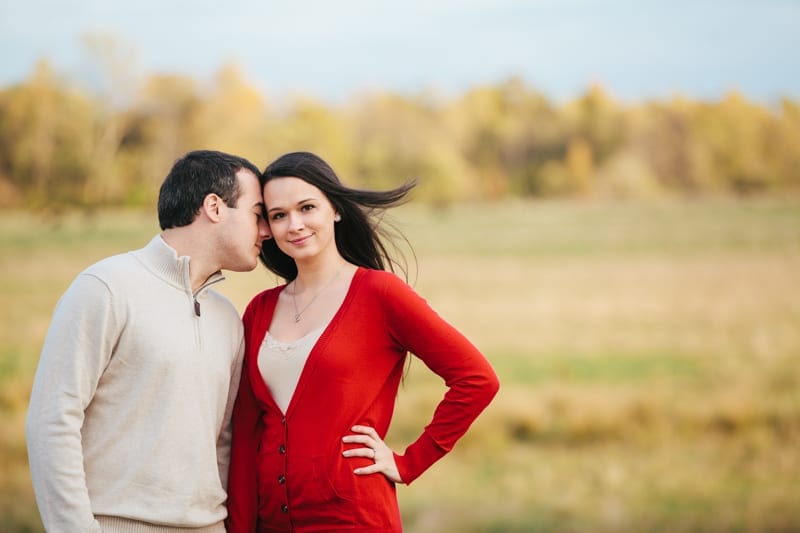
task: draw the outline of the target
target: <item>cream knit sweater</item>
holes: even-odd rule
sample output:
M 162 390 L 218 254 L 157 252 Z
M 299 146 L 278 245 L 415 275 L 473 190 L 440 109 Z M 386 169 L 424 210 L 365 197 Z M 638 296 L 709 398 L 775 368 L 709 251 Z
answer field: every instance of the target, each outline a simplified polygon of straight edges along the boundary
M 225 279 L 218 273 L 193 295 L 189 278 L 189 257 L 181 257 L 157 235 L 144 249 L 104 259 L 81 273 L 58 302 L 46 337 L 34 383 L 27 420 L 27 444 L 32 477 L 40 514 L 47 532 L 170 531 L 164 528 L 204 528 L 210 531 L 223 531 L 230 444 L 230 416 L 238 385 L 243 349 L 243 333 L 240 317 L 233 304 L 207 286 Z

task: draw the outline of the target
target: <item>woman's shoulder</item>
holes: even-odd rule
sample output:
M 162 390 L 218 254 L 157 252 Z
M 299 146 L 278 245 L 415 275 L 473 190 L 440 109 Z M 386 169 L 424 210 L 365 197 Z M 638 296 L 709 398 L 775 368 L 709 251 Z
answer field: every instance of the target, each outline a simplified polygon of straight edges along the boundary
M 251 299 L 251 303 L 256 301 L 263 300 L 267 300 L 273 298 L 277 298 L 279 294 L 287 284 L 281 284 L 264 290 L 257 294 Z
M 364 283 L 379 286 L 383 287 L 400 284 L 405 285 L 407 283 L 395 273 L 390 271 L 369 269 L 362 267 L 358 269 Z
M 266 305 L 274 304 L 280 293 L 286 285 L 282 284 L 277 286 L 264 290 L 254 296 L 247 305 L 245 312 L 247 314 L 252 313 Z
M 374 293 L 382 295 L 393 294 L 399 292 L 403 293 L 408 292 L 413 292 L 413 290 L 406 281 L 397 274 L 393 272 L 389 271 L 360 268 L 359 273 L 361 286 Z

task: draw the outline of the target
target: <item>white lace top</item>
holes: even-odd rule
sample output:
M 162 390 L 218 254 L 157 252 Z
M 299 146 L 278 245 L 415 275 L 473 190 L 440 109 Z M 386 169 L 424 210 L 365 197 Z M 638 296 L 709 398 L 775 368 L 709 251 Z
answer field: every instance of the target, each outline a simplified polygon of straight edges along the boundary
M 262 377 L 274 400 L 283 413 L 285 413 L 296 388 L 300 376 L 310 352 L 326 327 L 322 327 L 309 333 L 305 336 L 293 342 L 283 342 L 276 339 L 267 332 L 259 350 L 258 359 L 258 366 Z

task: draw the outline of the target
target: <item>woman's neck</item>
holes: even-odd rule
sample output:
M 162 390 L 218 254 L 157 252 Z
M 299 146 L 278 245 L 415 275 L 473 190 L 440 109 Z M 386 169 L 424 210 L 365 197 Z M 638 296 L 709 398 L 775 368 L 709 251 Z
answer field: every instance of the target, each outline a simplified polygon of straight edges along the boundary
M 294 282 L 294 289 L 302 291 L 310 290 L 314 291 L 330 283 L 332 278 L 338 275 L 341 271 L 346 270 L 349 265 L 345 259 L 339 255 L 337 255 L 325 261 L 305 262 L 297 264 L 298 270 L 298 274 Z

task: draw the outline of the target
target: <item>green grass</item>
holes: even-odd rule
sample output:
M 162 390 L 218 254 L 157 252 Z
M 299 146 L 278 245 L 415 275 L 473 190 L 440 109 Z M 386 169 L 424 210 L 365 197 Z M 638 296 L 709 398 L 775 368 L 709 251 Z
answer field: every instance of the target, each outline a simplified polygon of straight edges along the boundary
M 800 198 L 760 198 L 747 200 L 717 199 L 650 203 L 528 202 L 456 206 L 438 211 L 410 204 L 390 216 L 414 245 L 410 279 L 421 295 L 483 350 L 501 377 L 502 391 L 453 452 L 408 487 L 398 488 L 406 531 L 420 533 L 439 531 L 800 531 L 800 407 Z M 30 386 L 53 305 L 77 273 L 100 258 L 143 246 L 158 229 L 153 213 L 109 212 L 44 219 L 23 212 L 0 216 L 0 410 L 0 522 L 2 531 L 40 531 L 25 460 L 23 423 Z M 399 451 L 420 433 L 443 393 L 441 381 L 417 361 L 412 363 L 398 398 L 396 416 L 387 441 Z M 241 310 L 256 292 L 275 283 L 275 277 L 260 270 L 231 276 L 221 288 Z

